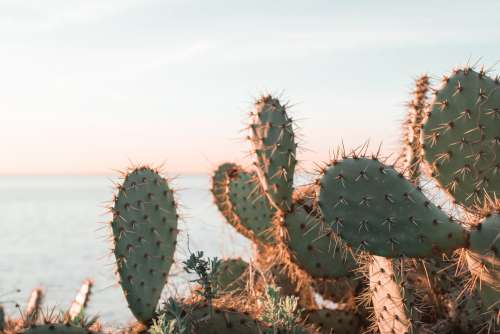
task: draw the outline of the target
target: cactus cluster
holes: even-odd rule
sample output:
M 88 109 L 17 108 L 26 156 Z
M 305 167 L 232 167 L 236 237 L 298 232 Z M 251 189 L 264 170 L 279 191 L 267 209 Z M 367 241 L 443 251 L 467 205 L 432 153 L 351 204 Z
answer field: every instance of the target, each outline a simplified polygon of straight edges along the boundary
M 444 77 L 440 87 L 433 89 L 428 75 L 418 78 L 404 126 L 402 156 L 394 161 L 367 152 L 367 147 L 349 151 L 342 149 L 320 169 L 317 179 L 306 185 L 294 184 L 297 161 L 297 145 L 294 120 L 289 116 L 289 107 L 270 94 L 257 99 L 250 117 L 249 134 L 253 164 L 247 168 L 234 163 L 222 163 L 213 173 L 211 191 L 216 205 L 227 222 L 254 244 L 253 259 L 248 263 L 240 259 L 204 260 L 202 252 L 185 262 L 185 271 L 200 275 L 193 295 L 183 299 L 171 299 L 160 308 L 159 301 L 174 261 L 178 230 L 177 203 L 171 186 L 158 170 L 147 166 L 134 167 L 126 172 L 110 207 L 113 249 L 119 281 L 130 309 L 139 323 L 123 333 L 199 334 L 204 333 L 276 334 L 363 333 L 500 333 L 500 201 L 496 198 L 500 185 L 500 79 L 490 77 L 486 71 L 463 67 Z M 40 315 L 41 291 L 35 292 L 22 318 L 16 322 L 6 318 L 0 305 L 0 331 L 11 333 L 103 333 L 98 323 L 83 316 L 92 282 L 86 281 L 70 309 L 60 317 L 53 318 Z M 455 210 L 445 210 L 434 202 L 423 181 L 427 177 L 448 195 Z M 431 88 L 434 92 L 433 101 L 427 100 Z

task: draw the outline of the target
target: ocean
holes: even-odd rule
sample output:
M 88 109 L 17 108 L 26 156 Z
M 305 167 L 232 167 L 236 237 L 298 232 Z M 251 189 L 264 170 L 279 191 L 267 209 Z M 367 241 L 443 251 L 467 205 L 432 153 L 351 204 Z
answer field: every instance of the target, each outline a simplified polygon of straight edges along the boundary
M 90 278 L 95 281 L 87 315 L 98 315 L 105 324 L 115 327 L 125 326 L 134 320 L 114 272 L 114 256 L 110 252 L 111 245 L 109 228 L 106 224 L 111 218 L 106 209 L 114 194 L 113 184 L 117 178 L 102 176 L 0 176 L 0 268 L 0 301 L 8 315 L 18 317 L 17 303 L 23 309 L 33 288 L 40 287 L 45 291 L 44 309 L 67 310 L 84 280 Z M 179 225 L 181 231 L 175 256 L 177 264 L 171 269 L 169 281 L 163 293 L 163 298 L 188 294 L 187 288 L 190 277 L 183 273 L 181 262 L 192 252 L 203 250 L 207 256 L 227 257 L 238 256 L 248 260 L 252 251 L 252 244 L 228 225 L 213 203 L 208 175 L 180 175 L 173 182 L 180 208 L 182 219 Z

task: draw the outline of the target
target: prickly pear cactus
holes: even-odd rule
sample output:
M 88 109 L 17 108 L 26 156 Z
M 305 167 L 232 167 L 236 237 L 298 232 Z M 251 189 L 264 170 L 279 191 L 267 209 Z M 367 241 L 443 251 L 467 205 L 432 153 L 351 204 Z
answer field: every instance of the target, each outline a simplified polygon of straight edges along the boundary
M 248 263 L 240 258 L 235 258 L 231 259 L 227 259 L 223 260 L 217 273 L 215 279 L 216 285 L 220 288 L 222 292 L 227 293 L 237 291 L 245 288 L 247 282 L 247 278 L 245 274 L 247 273 L 249 267 Z
M 281 229 L 277 230 L 277 237 L 281 240 L 280 244 L 285 246 L 284 255 L 289 263 L 293 266 L 295 270 L 300 272 L 299 276 L 328 279 L 333 278 L 345 277 L 350 275 L 351 271 L 357 267 L 356 262 L 351 253 L 345 251 L 345 247 L 340 247 L 341 240 L 334 239 L 331 229 L 321 220 L 320 214 L 315 201 L 316 191 L 313 186 L 299 190 L 294 193 L 294 202 L 290 211 L 285 213 L 281 222 Z
M 40 314 L 40 310 L 43 302 L 43 289 L 39 288 L 36 288 L 32 290 L 29 300 L 28 300 L 26 308 L 24 312 L 23 321 L 22 321 L 25 326 L 28 324 L 36 322 Z
M 260 334 L 263 332 L 264 326 L 256 320 L 251 317 L 250 315 L 234 311 L 217 308 L 213 309 L 212 315 L 207 305 L 206 306 L 195 308 L 192 312 L 193 325 L 195 333 L 218 334 L 232 333 L 239 334 Z
M 491 312 L 485 312 L 481 298 L 479 295 L 479 291 L 473 291 L 471 294 L 462 299 L 456 310 L 456 319 L 457 327 L 464 333 L 497 333 L 500 329 L 497 323 L 495 326 L 496 319 L 493 318 Z
M 373 308 L 375 316 L 375 323 L 381 334 L 406 333 L 413 332 L 411 317 L 408 313 L 405 303 L 405 297 L 399 275 L 396 275 L 393 269 L 392 260 L 378 256 L 372 256 L 372 260 L 369 264 L 369 283 Z
M 158 172 L 148 167 L 139 167 L 127 173 L 116 197 L 112 208 L 113 218 L 111 225 L 113 233 L 114 251 L 121 284 L 131 311 L 138 320 L 145 323 L 153 318 L 157 304 L 166 281 L 173 259 L 176 243 L 178 218 L 174 196 L 166 180 L 158 174 Z
M 403 125 L 403 146 L 402 163 L 405 169 L 405 174 L 410 181 L 415 185 L 419 183 L 421 156 L 421 149 L 422 145 L 421 140 L 421 134 L 422 122 L 426 114 L 428 105 L 427 96 L 429 89 L 429 75 L 421 75 L 415 82 L 415 89 L 413 93 L 413 98 L 408 104 L 409 111 L 406 119 Z
M 485 196 L 493 197 L 500 192 L 500 82 L 498 78 L 494 79 L 487 76 L 484 70 L 477 72 L 467 67 L 455 70 L 451 76 L 444 78 L 442 86 L 436 90 L 435 97 L 422 129 L 424 144 L 424 156 L 430 167 L 433 175 L 439 183 L 454 199 L 458 203 L 467 207 L 484 202 Z
M 352 312 L 339 310 L 319 309 L 317 310 L 311 310 L 304 312 L 303 316 L 306 324 L 311 325 L 318 329 L 319 333 L 328 334 L 332 333 L 339 334 L 358 334 L 362 328 L 362 323 L 358 315 Z
M 274 227 L 272 221 L 275 211 L 262 191 L 257 176 L 253 173 L 247 172 L 241 168 L 234 168 L 231 172 L 227 180 L 226 189 L 228 201 L 234 217 L 230 222 L 241 234 L 262 245 L 271 244 L 275 243 L 274 237 L 272 231 Z
M 3 332 L 5 327 L 5 315 L 3 307 L 0 304 L 0 332 Z
M 47 324 L 45 325 L 34 326 L 28 329 L 23 332 L 25 334 L 96 334 L 99 332 L 94 332 L 86 328 L 75 326 L 68 324 Z
M 72 303 L 69 310 L 68 309 L 68 314 L 71 320 L 75 319 L 84 313 L 90 298 L 93 284 L 93 280 L 87 279 L 83 283 L 78 293 Z
M 342 305 L 343 308 L 351 309 L 356 308 L 356 303 L 355 299 L 360 288 L 361 284 L 361 280 L 357 279 L 354 275 L 347 275 L 349 276 L 331 279 L 313 279 L 312 285 L 315 292 L 319 294 L 325 299 Z
M 258 174 L 265 191 L 272 204 L 279 210 L 286 211 L 291 208 L 292 201 L 293 183 L 294 173 L 296 162 L 296 145 L 292 120 L 287 114 L 287 107 L 281 104 L 279 100 L 269 95 L 261 97 L 256 103 L 250 126 L 250 140 L 256 155 L 256 164 L 258 168 Z
M 256 281 L 256 290 L 265 295 L 269 285 L 280 287 L 279 291 L 282 296 L 298 296 L 299 306 L 303 308 L 309 308 L 316 307 L 316 303 L 314 299 L 314 292 L 310 284 L 310 280 L 292 272 L 288 263 L 282 259 L 281 249 L 268 247 L 259 249 L 256 259 L 256 266 L 258 270 L 263 275 L 258 275 Z
M 384 165 L 374 157 L 368 158 L 354 155 L 340 160 L 334 160 L 326 168 L 322 177 L 318 182 L 320 186 L 319 205 L 326 221 L 340 237 L 355 249 L 365 250 L 376 255 L 388 257 L 396 257 L 404 255 L 411 257 L 425 257 L 463 247 L 467 244 L 467 232 L 426 198 L 419 188 L 415 187 L 391 166 Z
M 466 253 L 467 264 L 472 275 L 473 282 L 476 282 L 482 301 L 483 312 L 490 313 L 497 323 L 498 330 L 500 331 L 500 213 L 495 213 L 488 216 L 479 224 L 475 226 L 470 238 L 470 245 L 469 249 Z
M 235 219 L 237 218 L 234 214 L 231 209 L 231 204 L 229 200 L 227 191 L 226 191 L 229 175 L 233 173 L 233 171 L 242 169 L 241 167 L 233 163 L 223 163 L 213 172 L 212 179 L 212 184 L 211 191 L 214 198 L 214 202 L 221 213 L 232 226 L 236 225 Z

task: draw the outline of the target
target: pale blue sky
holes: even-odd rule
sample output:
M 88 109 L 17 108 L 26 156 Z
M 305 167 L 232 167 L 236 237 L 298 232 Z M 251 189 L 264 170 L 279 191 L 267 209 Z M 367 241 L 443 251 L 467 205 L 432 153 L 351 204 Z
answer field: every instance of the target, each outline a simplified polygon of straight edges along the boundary
M 343 138 L 347 146 L 356 146 L 368 139 L 375 143 L 383 141 L 386 152 L 397 151 L 400 127 L 413 78 L 425 71 L 438 77 L 470 59 L 492 66 L 500 59 L 500 1 L 254 1 L 52 0 L 38 1 L 0 0 L 0 141 L 0 174 L 56 174 L 109 173 L 113 169 L 126 167 L 129 160 L 136 162 L 166 163 L 167 170 L 174 172 L 207 172 L 224 160 L 243 162 L 250 146 L 242 139 L 246 112 L 251 108 L 253 98 L 264 92 L 280 93 L 294 105 L 293 114 L 298 119 L 306 150 L 298 158 L 307 161 L 324 160 Z

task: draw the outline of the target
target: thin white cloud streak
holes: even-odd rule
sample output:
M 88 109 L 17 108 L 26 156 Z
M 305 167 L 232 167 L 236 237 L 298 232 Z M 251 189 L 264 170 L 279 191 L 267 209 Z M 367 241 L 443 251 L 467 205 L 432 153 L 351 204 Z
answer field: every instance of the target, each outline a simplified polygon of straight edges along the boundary
M 45 1 L 35 0 L 28 1 L 8 0 L 3 0 L 0 3 L 0 18 L 1 16 L 0 27 L 9 31 L 14 31 L 18 33 L 41 33 L 60 28 L 67 28 L 71 24 L 75 24 L 88 23 L 119 15 L 125 11 L 138 6 L 143 5 L 150 1 L 144 0 L 108 0 L 104 1 L 100 0 L 49 0 Z

